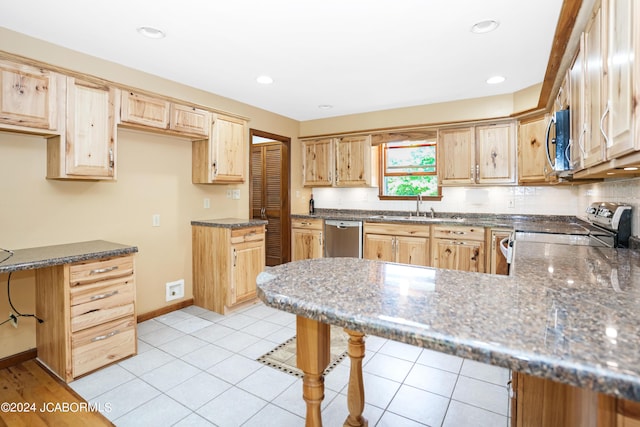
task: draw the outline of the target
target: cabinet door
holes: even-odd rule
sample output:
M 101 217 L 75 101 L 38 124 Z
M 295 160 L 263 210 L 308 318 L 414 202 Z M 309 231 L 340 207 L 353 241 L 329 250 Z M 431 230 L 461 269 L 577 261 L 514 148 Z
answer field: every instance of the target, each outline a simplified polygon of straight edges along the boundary
M 583 168 L 585 149 L 585 136 L 586 132 L 585 119 L 585 114 L 586 106 L 584 101 L 585 97 L 585 77 L 584 54 L 584 33 L 581 38 L 581 42 L 579 50 L 569 71 L 570 87 L 570 114 L 571 166 L 575 170 L 579 170 Z
M 428 238 L 420 237 L 396 236 L 396 248 L 397 255 L 396 260 L 400 263 L 424 266 L 429 266 L 429 251 Z
M 211 124 L 211 113 L 205 110 L 189 106 L 172 103 L 171 108 L 170 129 L 178 132 L 202 136 L 209 136 Z
M 477 162 L 476 175 L 476 183 L 481 184 L 502 184 L 515 182 L 515 133 L 513 124 L 508 123 L 504 124 L 495 124 L 480 126 L 476 127 Z
M 475 272 L 485 272 L 484 242 L 439 239 L 434 239 L 434 254 L 432 258 L 432 267 Z
M 66 144 L 66 174 L 73 177 L 114 178 L 115 174 L 116 138 L 116 129 L 114 113 L 114 106 L 116 91 L 113 87 L 99 86 L 69 78 L 67 84 L 67 121 Z
M 547 179 L 547 175 L 549 166 L 546 155 L 545 141 L 547 122 L 547 118 L 545 116 L 519 124 L 519 145 L 518 154 L 519 168 L 519 183 L 544 183 Z
M 604 103 L 602 98 L 603 64 L 602 35 L 602 11 L 599 7 L 585 33 L 584 43 L 585 53 L 585 123 L 586 133 L 584 139 L 584 167 L 586 168 L 604 162 L 604 146 L 603 137 L 600 128 L 600 121 L 604 112 Z
M 373 234 L 365 233 L 364 240 L 363 255 L 365 259 L 384 261 L 391 262 L 396 262 L 395 237 L 390 235 Z
M 245 127 L 246 123 L 242 120 L 218 115 L 213 120 L 211 135 L 211 152 L 212 156 L 211 161 L 212 168 L 211 173 L 211 178 L 212 182 L 230 183 L 232 182 L 237 183 L 244 182 L 245 160 Z
M 371 181 L 371 136 L 362 136 L 360 137 L 347 137 L 337 140 L 335 145 L 336 161 L 336 173 L 335 182 L 336 186 L 362 186 L 369 185 Z
M 303 185 L 316 187 L 319 186 L 331 186 L 333 183 L 333 149 L 334 139 L 330 138 L 310 141 L 303 141 Z
M 491 235 L 491 250 L 490 273 L 495 274 L 507 275 L 509 270 L 509 266 L 506 259 L 501 250 L 500 245 L 501 240 L 510 236 L 511 232 L 510 230 L 492 230 Z
M 323 243 L 322 231 L 320 230 L 292 228 L 292 261 L 308 259 L 322 258 L 324 250 Z
M 57 114 L 64 115 L 64 111 L 57 112 L 57 96 L 64 98 L 64 86 L 58 87 L 59 82 L 64 83 L 64 79 L 53 73 L 43 69 L 13 63 L 6 61 L 0 61 L 0 123 L 4 124 L 37 129 L 57 130 Z
M 446 129 L 438 131 L 438 152 L 439 171 L 442 185 L 459 184 L 473 184 L 475 181 L 475 145 L 473 128 L 468 128 Z
M 127 91 L 122 91 L 121 122 L 142 125 L 162 129 L 168 129 L 170 117 L 170 102 L 168 101 L 141 94 Z
M 265 263 L 265 259 L 264 240 L 256 240 L 232 245 L 231 250 L 231 259 L 232 263 L 231 272 L 231 282 L 227 297 L 227 306 L 230 307 L 236 304 L 255 298 L 256 294 L 256 279 L 258 274 L 264 269 Z
M 607 84 L 608 102 L 608 126 L 606 130 L 607 138 L 607 158 L 611 159 L 634 150 L 635 146 L 633 138 L 633 110 L 637 101 L 634 94 L 632 81 L 634 58 L 634 45 L 640 41 L 634 39 L 633 27 L 634 7 L 638 7 L 635 0 L 610 0 L 602 4 L 609 4 L 608 11 L 608 50 L 607 70 L 605 74 L 608 78 Z M 640 25 L 639 21 L 634 25 Z

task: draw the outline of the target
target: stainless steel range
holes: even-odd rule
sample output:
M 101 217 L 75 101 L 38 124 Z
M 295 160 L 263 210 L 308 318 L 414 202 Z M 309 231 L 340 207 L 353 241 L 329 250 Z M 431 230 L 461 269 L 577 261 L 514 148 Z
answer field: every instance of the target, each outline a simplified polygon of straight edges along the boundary
M 590 245 L 595 246 L 616 247 L 627 248 L 629 244 L 629 238 L 631 234 L 631 217 L 632 207 L 624 204 L 609 202 L 594 202 L 586 210 L 587 216 L 586 220 L 591 224 L 592 228 L 589 233 Z

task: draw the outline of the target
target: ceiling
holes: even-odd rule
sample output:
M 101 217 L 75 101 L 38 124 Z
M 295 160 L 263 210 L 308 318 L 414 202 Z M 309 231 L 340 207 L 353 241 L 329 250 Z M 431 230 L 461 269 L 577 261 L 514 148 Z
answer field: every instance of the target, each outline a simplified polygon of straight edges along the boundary
M 456 100 L 511 93 L 542 82 L 545 74 L 562 0 L 180 0 L 94 0 L 22 0 L 1 2 L 0 25 L 8 29 L 258 107 L 300 121 Z M 472 33 L 471 28 L 476 22 L 495 19 L 500 24 L 495 31 L 483 34 Z M 163 39 L 145 38 L 135 30 L 141 26 L 155 27 L 167 33 Z M 486 79 L 500 74 L 507 79 L 501 84 L 488 85 Z M 273 78 L 273 84 L 261 85 L 255 81 L 261 74 Z

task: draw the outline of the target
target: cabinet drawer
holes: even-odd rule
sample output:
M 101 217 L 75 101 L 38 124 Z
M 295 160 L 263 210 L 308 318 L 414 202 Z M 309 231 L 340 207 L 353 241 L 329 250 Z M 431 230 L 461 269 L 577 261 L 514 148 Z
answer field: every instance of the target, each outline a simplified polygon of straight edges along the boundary
M 71 331 L 74 332 L 104 323 L 108 321 L 117 319 L 122 317 L 134 315 L 135 311 L 134 303 L 135 297 L 135 291 L 133 280 L 114 279 L 108 282 L 99 282 L 98 284 L 75 287 L 71 291 L 71 306 L 70 310 L 71 316 Z
M 430 237 L 430 225 L 410 224 L 386 223 L 376 223 L 364 222 L 364 234 L 370 233 L 403 236 L 409 236 Z
M 130 317 L 81 331 L 72 335 L 72 364 L 73 378 L 133 354 L 137 352 L 135 317 Z
M 433 237 L 445 239 L 457 239 L 472 240 L 483 241 L 485 238 L 485 232 L 484 227 L 448 226 L 433 226 Z
M 231 230 L 231 243 L 235 244 L 236 243 L 255 241 L 264 240 L 265 228 L 264 226 L 254 226 L 256 227 L 251 227 L 236 229 Z
M 292 228 L 312 229 L 323 230 L 323 219 L 312 219 L 292 218 L 291 223 Z
M 70 286 L 72 287 L 109 279 L 131 275 L 133 274 L 133 256 L 109 258 L 101 260 L 76 264 L 70 266 Z

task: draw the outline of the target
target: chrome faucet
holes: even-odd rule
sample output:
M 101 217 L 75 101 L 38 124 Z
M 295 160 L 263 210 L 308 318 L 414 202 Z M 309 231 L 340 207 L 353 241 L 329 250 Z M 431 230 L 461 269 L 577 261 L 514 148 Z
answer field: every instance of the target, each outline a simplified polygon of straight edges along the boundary
M 435 211 L 433 207 L 430 207 L 431 214 L 431 218 L 435 218 Z
M 417 195 L 416 204 L 416 216 L 420 217 L 420 204 L 422 201 L 422 195 L 420 194 Z

